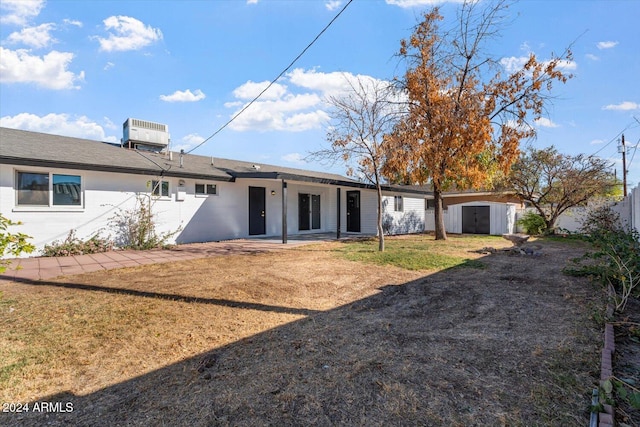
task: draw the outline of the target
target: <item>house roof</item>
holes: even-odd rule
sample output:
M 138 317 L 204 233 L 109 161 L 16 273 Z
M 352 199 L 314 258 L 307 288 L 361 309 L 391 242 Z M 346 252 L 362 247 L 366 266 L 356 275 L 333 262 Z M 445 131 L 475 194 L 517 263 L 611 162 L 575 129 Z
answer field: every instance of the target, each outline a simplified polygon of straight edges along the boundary
M 285 167 L 204 156 L 184 154 L 180 166 L 180 154 L 174 152 L 170 155 L 123 148 L 117 145 L 91 140 L 13 129 L 0 127 L 0 164 L 12 164 L 30 166 L 55 167 L 67 169 L 88 170 L 210 180 L 229 181 L 246 178 L 279 179 L 328 184 L 360 188 L 374 188 L 373 186 L 341 175 Z M 412 187 L 384 186 L 385 191 L 426 194 L 425 190 Z

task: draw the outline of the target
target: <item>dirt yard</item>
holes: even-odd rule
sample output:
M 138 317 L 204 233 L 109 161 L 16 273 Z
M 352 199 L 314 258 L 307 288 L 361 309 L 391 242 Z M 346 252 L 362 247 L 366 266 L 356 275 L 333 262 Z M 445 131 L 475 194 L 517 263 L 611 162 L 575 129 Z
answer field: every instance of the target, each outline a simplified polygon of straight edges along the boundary
M 47 282 L 9 283 L 0 287 L 0 401 L 10 412 L 0 413 L 0 425 L 165 426 L 343 425 L 552 426 L 583 426 L 588 423 L 590 395 L 599 375 L 599 354 L 602 343 L 602 300 L 599 289 L 585 279 L 566 276 L 560 272 L 568 259 L 584 253 L 582 245 L 543 241 L 540 256 L 486 255 L 470 252 L 486 245 L 485 241 L 452 237 L 464 256 L 481 262 L 440 271 L 415 271 L 351 261 L 341 256 L 341 242 L 319 244 L 273 253 L 221 257 L 72 276 Z M 29 404 L 31 411 L 16 413 L 19 404 Z M 493 239 L 493 246 L 508 246 L 508 241 Z

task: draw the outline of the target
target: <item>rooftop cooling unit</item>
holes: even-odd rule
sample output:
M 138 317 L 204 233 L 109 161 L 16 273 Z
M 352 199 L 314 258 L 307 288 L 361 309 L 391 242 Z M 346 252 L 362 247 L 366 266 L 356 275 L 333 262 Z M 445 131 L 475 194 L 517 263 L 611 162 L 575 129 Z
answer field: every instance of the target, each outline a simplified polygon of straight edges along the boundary
M 167 148 L 170 139 L 167 125 L 138 119 L 128 118 L 123 124 L 123 144 L 129 148 L 135 148 L 153 151 L 160 151 Z

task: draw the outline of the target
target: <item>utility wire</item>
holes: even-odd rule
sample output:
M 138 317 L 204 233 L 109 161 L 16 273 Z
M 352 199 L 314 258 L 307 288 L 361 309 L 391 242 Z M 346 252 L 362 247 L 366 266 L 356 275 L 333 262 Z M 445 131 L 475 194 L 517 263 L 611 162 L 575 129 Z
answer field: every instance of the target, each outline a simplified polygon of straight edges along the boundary
M 353 0 L 349 0 L 341 10 L 336 15 L 301 52 L 276 78 L 271 81 L 267 87 L 263 90 L 237 113 L 233 115 L 230 119 L 211 135 L 193 148 L 185 153 L 189 154 L 204 144 L 218 134 L 235 120 L 239 116 L 243 113 L 253 104 L 295 64 L 306 52 L 338 18 L 346 9 L 351 4 Z
M 592 154 L 592 156 L 594 156 L 603 150 L 613 142 L 617 140 L 621 135 L 635 124 L 633 122 L 629 124 L 621 131 L 602 147 Z

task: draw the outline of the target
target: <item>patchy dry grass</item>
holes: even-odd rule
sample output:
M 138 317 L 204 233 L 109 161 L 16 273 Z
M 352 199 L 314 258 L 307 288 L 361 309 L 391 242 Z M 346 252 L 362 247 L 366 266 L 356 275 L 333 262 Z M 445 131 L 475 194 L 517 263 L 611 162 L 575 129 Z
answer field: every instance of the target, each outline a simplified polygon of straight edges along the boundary
M 410 270 L 417 270 L 436 271 L 454 267 L 460 267 L 483 268 L 483 264 L 479 261 L 470 256 L 469 250 L 470 244 L 477 248 L 488 246 L 497 248 L 510 246 L 510 243 L 500 237 L 492 236 L 450 236 L 447 241 L 438 241 L 429 235 L 419 235 L 415 236 L 400 236 L 389 238 L 385 241 L 386 251 L 378 252 L 378 241 L 374 239 L 348 241 L 342 244 L 336 251 L 342 254 L 344 258 L 353 261 L 371 263 L 379 265 L 390 265 Z
M 595 290 L 584 280 L 560 275 L 565 260 L 580 253 L 580 247 L 544 241 L 543 257 L 483 256 L 468 251 L 502 244 L 502 240 L 455 237 L 446 242 L 433 242 L 423 236 L 388 238 L 388 252 L 429 252 L 482 263 L 483 269 L 454 268 L 440 271 L 418 259 L 405 268 L 346 259 L 358 246 L 338 242 L 312 245 L 277 253 L 229 256 L 72 276 L 45 282 L 3 284 L 0 302 L 0 402 L 73 401 L 74 412 L 59 414 L 0 414 L 0 424 L 37 425 L 264 425 L 585 425 L 591 388 L 598 371 L 599 330 L 592 320 Z

